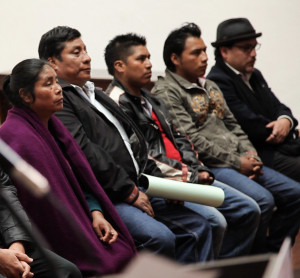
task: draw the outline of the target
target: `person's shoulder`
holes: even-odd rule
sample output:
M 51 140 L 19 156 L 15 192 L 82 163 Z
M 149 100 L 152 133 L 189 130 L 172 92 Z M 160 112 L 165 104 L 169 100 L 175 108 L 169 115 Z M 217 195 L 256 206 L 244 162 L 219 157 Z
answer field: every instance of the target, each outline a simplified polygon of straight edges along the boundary
M 228 78 L 230 78 L 229 76 L 229 72 L 224 69 L 224 67 L 222 67 L 216 63 L 210 70 L 208 74 L 207 73 L 207 78 L 211 80 L 220 80 Z
M 26 149 L 30 149 L 34 146 L 36 146 L 37 145 L 32 142 L 36 142 L 38 137 L 31 124 L 21 120 L 17 119 L 9 119 L 4 122 L 0 129 L 0 135 L 1 139 L 7 143 L 7 144 L 12 145 L 25 151 Z
M 165 76 L 160 75 L 157 77 L 157 81 L 154 82 L 154 84 L 153 88 L 157 87 L 158 86 L 166 86 L 164 85 L 168 83 L 167 82 Z
M 18 115 L 9 115 L 4 123 L 1 125 L 0 132 L 1 135 L 6 134 L 11 134 L 11 136 L 12 136 L 16 135 L 14 134 L 27 133 L 31 126 L 28 124 L 27 123 L 25 119 Z
M 61 86 L 63 91 L 69 91 L 73 89 L 75 89 L 71 84 L 60 78 L 58 78 L 58 82 L 60 86 Z
M 70 84 L 69 84 L 65 86 L 62 86 L 63 95 L 64 99 L 64 102 L 71 102 L 71 103 L 75 101 L 73 100 L 78 98 L 78 95 L 76 89 Z
M 223 96 L 223 92 L 222 91 L 218 85 L 217 83 L 210 79 L 207 79 L 206 77 L 205 82 L 205 89 L 208 91 L 215 91 L 213 92 L 218 93 Z
M 263 74 L 262 73 L 259 69 L 255 68 L 254 67 L 253 75 L 259 76 L 259 77 L 263 78 Z
M 165 76 L 158 76 L 158 80 L 155 82 L 153 87 L 151 91 L 153 93 L 156 95 L 159 95 L 167 92 L 172 90 L 172 91 L 176 90 L 175 91 L 179 88 L 179 85 L 171 78 L 167 75 Z
M 95 87 L 94 91 L 96 99 L 98 100 L 101 99 L 108 99 L 109 97 L 108 93 L 103 90 L 103 89 L 99 87 Z
M 206 88 L 211 87 L 218 88 L 216 89 L 220 90 L 217 84 L 214 80 L 211 80 L 211 79 L 207 77 L 206 79 L 205 77 L 205 86 Z

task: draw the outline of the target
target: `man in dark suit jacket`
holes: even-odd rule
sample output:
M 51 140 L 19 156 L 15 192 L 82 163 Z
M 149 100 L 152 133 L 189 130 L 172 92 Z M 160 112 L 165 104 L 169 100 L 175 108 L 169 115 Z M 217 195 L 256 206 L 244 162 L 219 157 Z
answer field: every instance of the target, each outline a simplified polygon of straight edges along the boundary
M 216 48 L 215 53 L 216 63 L 212 68 L 207 77 L 217 83 L 223 93 L 229 107 L 255 147 L 264 164 L 300 182 L 300 143 L 294 138 L 298 138 L 298 130 L 295 129 L 298 123 L 291 111 L 287 106 L 280 102 L 271 90 L 260 71 L 254 68 L 256 57 L 256 51 L 260 46 L 256 39 L 262 34 L 256 32 L 247 18 L 233 18 L 220 23 L 217 30 L 217 41 L 211 44 Z
M 132 236 L 138 249 L 146 248 L 177 260 L 182 263 L 192 263 L 213 259 L 212 240 L 212 232 L 209 223 L 200 215 L 185 207 L 168 205 L 163 198 L 153 198 L 149 200 L 146 194 L 139 188 L 140 174 L 147 168 L 147 172 L 156 171 L 158 176 L 163 176 L 159 168 L 152 169 L 151 162 L 147 160 L 147 150 L 143 135 L 133 122 L 112 99 L 99 89 L 95 88 L 93 83 L 89 81 L 91 69 L 91 59 L 87 53 L 85 45 L 81 39 L 81 35 L 78 30 L 63 26 L 59 26 L 49 31 L 42 36 L 39 47 L 40 58 L 48 60 L 55 70 L 62 86 L 64 98 L 64 109 L 56 114 L 76 139 L 86 156 L 98 180 L 114 204 L 117 210 Z M 132 129 L 130 133 L 130 142 L 128 129 Z

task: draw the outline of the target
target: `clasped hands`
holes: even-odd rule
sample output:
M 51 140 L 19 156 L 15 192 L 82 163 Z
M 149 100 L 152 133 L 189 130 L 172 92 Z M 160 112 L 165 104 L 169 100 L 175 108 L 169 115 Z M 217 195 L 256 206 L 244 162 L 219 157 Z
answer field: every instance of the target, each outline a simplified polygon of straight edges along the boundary
M 255 180 L 261 175 L 263 175 L 263 173 L 262 169 L 263 163 L 255 159 L 254 157 L 250 156 L 242 156 L 241 159 L 240 174 L 241 173 L 247 176 L 251 179 Z
M 23 244 L 20 242 L 15 242 L 8 248 L 10 249 L 0 249 L 0 274 L 1 274 L 6 277 L 11 278 L 20 277 L 27 278 L 31 278 L 34 274 L 29 270 L 31 269 L 29 265 L 33 260 L 33 259 L 29 257 L 25 254 L 25 250 Z

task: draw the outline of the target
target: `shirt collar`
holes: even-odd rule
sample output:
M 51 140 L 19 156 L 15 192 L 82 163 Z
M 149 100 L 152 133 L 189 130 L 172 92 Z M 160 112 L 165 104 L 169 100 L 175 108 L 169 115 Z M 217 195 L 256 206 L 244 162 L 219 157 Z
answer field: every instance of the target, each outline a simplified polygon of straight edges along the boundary
M 226 66 L 230 68 L 232 71 L 238 75 L 242 75 L 241 76 L 244 82 L 247 82 L 245 83 L 249 82 L 250 79 L 252 75 L 252 73 L 244 74 L 234 68 L 229 64 L 226 62 L 225 61 Z
M 243 81 L 248 87 L 252 92 L 253 90 L 253 89 L 250 83 L 250 79 L 252 75 L 252 73 L 244 74 L 243 74 L 239 71 L 234 68 L 226 62 L 225 61 L 226 66 L 230 68 L 232 71 L 238 75 L 240 75 Z
M 71 84 L 81 95 L 83 94 L 90 99 L 94 99 L 95 97 L 95 86 L 93 82 L 89 81 L 87 81 L 83 87 L 78 86 L 73 84 Z

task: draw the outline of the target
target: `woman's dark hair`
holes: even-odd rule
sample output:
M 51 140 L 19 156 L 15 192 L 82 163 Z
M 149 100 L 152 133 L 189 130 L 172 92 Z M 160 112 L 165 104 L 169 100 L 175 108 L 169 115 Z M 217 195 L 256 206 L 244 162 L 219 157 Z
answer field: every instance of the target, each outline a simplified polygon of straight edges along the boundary
M 10 108 L 11 108 L 11 104 L 8 99 L 5 93 L 1 90 L 0 91 L 0 126 L 6 119 L 7 113 Z
M 61 53 L 65 46 L 65 43 L 81 37 L 81 35 L 79 31 L 70 27 L 66 26 L 57 26 L 44 34 L 41 38 L 38 49 L 40 59 L 42 59 L 46 60 L 50 57 L 55 57 L 60 60 L 61 60 Z
M 168 36 L 164 44 L 163 55 L 163 57 L 166 67 L 173 72 L 176 70 L 171 58 L 172 53 L 174 53 L 178 56 L 180 56 L 185 48 L 185 43 L 187 38 L 190 37 L 195 37 L 200 38 L 201 34 L 201 30 L 200 29 L 196 24 L 192 23 L 187 23 L 180 28 L 173 30 Z
M 35 100 L 34 87 L 39 78 L 39 76 L 43 69 L 45 65 L 49 65 L 48 62 L 38 59 L 26 59 L 16 65 L 13 69 L 11 74 L 7 76 L 4 80 L 3 86 L 3 90 L 9 100 L 12 104 L 16 106 L 20 106 L 24 103 L 22 99 L 19 94 L 20 89 L 24 88 L 23 89 L 32 96 L 33 100 Z

